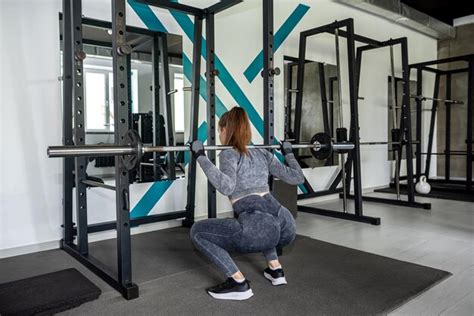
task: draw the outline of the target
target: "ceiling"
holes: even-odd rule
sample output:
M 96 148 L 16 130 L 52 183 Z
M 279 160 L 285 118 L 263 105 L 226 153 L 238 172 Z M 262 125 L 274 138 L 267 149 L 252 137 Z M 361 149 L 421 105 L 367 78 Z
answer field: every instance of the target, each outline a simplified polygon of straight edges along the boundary
M 415 9 L 433 17 L 450 25 L 453 25 L 453 21 L 454 19 L 474 14 L 474 1 L 470 0 L 459 1 L 439 0 L 401 0 L 401 2 Z

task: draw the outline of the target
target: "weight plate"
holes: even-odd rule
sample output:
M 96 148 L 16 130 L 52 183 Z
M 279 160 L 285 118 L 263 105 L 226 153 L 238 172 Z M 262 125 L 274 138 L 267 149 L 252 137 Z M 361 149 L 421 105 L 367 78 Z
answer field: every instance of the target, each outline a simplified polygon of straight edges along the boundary
M 131 129 L 127 131 L 125 138 L 126 144 L 134 148 L 134 153 L 130 155 L 126 155 L 122 156 L 123 162 L 127 170 L 132 170 L 138 167 L 138 166 L 141 161 L 142 157 L 142 143 L 139 135 L 137 131 Z
M 311 149 L 311 152 L 314 157 L 319 160 L 325 160 L 332 156 L 332 141 L 331 137 L 327 134 L 322 132 L 319 133 L 316 133 L 311 139 L 311 143 L 318 143 L 322 146 L 318 149 L 315 148 Z

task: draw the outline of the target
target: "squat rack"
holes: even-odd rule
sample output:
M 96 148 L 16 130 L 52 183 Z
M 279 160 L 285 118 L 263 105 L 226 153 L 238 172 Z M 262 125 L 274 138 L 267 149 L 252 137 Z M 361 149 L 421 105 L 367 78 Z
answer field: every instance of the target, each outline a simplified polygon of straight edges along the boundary
M 119 156 L 115 156 L 115 187 L 96 184 L 98 187 L 114 190 L 116 194 L 116 221 L 91 225 L 87 224 L 87 206 L 86 183 L 94 186 L 95 182 L 87 181 L 85 171 L 87 167 L 86 157 L 64 158 L 63 176 L 64 186 L 64 216 L 62 248 L 123 295 L 127 299 L 137 298 L 139 294 L 138 287 L 132 280 L 130 227 L 137 226 L 141 224 L 183 218 L 183 226 L 189 227 L 194 223 L 196 174 L 196 160 L 192 157 L 188 171 L 188 192 L 186 210 L 130 219 L 129 170 L 127 161 Z M 85 133 L 84 128 L 83 75 L 83 61 L 86 56 L 82 48 L 82 0 L 63 0 L 64 34 L 63 46 L 64 78 L 63 84 L 64 92 L 63 146 L 84 146 Z M 214 64 L 214 15 L 243 1 L 241 0 L 225 0 L 204 9 L 197 8 L 166 0 L 136 0 L 145 4 L 185 13 L 194 16 L 193 55 L 191 86 L 191 94 L 190 142 L 197 139 L 201 60 L 202 34 L 202 22 L 206 18 L 207 102 L 208 136 L 208 145 L 212 147 L 215 143 L 215 78 L 219 73 Z M 126 146 L 134 134 L 129 132 L 131 108 L 129 86 L 131 45 L 126 38 L 126 0 L 112 0 L 112 51 L 114 82 L 115 146 Z M 273 76 L 279 74 L 279 69 L 273 67 L 273 0 L 263 0 L 263 52 L 264 60 L 262 73 L 264 84 L 264 139 L 266 144 L 274 143 L 273 104 L 274 100 L 273 93 L 274 89 Z M 88 233 L 101 231 L 117 229 L 117 273 L 113 273 L 110 269 L 89 254 L 88 249 Z M 215 189 L 210 186 L 208 192 L 209 218 L 216 217 Z M 76 189 L 77 228 L 72 221 L 73 213 L 72 197 L 74 181 Z M 209 157 L 215 164 L 215 155 L 211 153 Z M 77 235 L 77 245 L 73 242 Z
M 416 158 L 416 170 L 417 178 L 424 174 L 428 179 L 431 162 L 432 155 L 443 155 L 445 158 L 445 179 L 429 179 L 430 183 L 434 184 L 433 191 L 429 196 L 438 197 L 443 197 L 442 192 L 435 191 L 448 191 L 468 196 L 472 194 L 472 174 L 473 152 L 473 138 L 474 68 L 474 54 L 471 54 L 424 62 L 410 65 L 410 69 L 415 69 L 417 77 L 417 95 L 415 96 L 417 103 L 417 134 L 421 132 L 422 121 L 421 123 L 422 102 L 427 99 L 431 99 L 433 101 L 431 110 L 430 125 L 428 140 L 427 153 L 422 152 L 421 144 L 417 145 Z M 454 74 L 467 74 L 467 110 L 467 118 L 466 116 L 467 129 L 465 142 L 466 144 L 466 152 L 456 152 L 451 150 L 451 105 L 458 104 L 455 106 L 462 106 L 463 102 L 452 100 L 451 94 L 452 90 L 451 79 Z M 439 102 L 444 102 L 446 108 L 445 143 L 445 149 L 443 153 L 433 153 L 433 141 L 434 137 L 436 116 Z M 455 155 L 466 155 L 466 161 L 465 180 L 453 180 L 450 175 L 451 157 Z M 433 97 L 423 97 L 422 85 L 423 75 L 423 71 L 435 73 L 435 87 Z M 467 67 L 458 68 L 449 70 L 442 70 L 431 67 L 454 62 L 462 62 L 467 63 Z M 446 81 L 446 86 L 445 99 L 439 99 L 440 82 L 443 75 Z M 426 156 L 425 161 L 425 168 L 424 173 L 421 169 L 422 156 Z M 450 185 L 448 187 L 444 186 L 440 188 L 436 188 L 436 184 Z M 456 199 L 456 195 L 451 195 L 449 199 Z M 463 200 L 462 196 L 458 197 Z
M 390 47 L 391 51 L 391 63 L 393 68 L 393 55 L 392 46 L 399 45 L 401 51 L 402 67 L 402 76 L 403 94 L 399 127 L 399 133 L 392 134 L 392 142 L 387 142 L 387 144 L 391 143 L 396 145 L 392 147 L 396 155 L 396 170 L 395 180 L 399 182 L 399 173 L 402 157 L 403 148 L 405 147 L 406 153 L 406 158 L 407 174 L 405 178 L 407 182 L 406 189 L 408 200 L 382 198 L 380 197 L 372 197 L 364 196 L 363 200 L 374 202 L 390 204 L 416 208 L 431 209 L 431 203 L 420 203 L 415 201 L 414 171 L 412 158 L 413 156 L 413 144 L 416 143 L 419 147 L 421 135 L 417 135 L 417 141 L 413 142 L 412 137 L 411 117 L 410 96 L 410 73 L 408 61 L 408 45 L 406 36 L 401 38 L 393 39 L 382 42 L 372 40 L 364 42 L 368 45 L 361 46 L 357 48 L 356 68 L 357 84 L 357 92 L 358 94 L 360 81 L 362 58 L 364 52 L 379 48 Z M 392 70 L 392 102 L 394 121 L 397 119 L 395 115 L 397 106 L 396 99 L 396 87 L 395 89 L 396 79 Z M 375 144 L 385 142 L 372 142 Z M 394 183 L 396 187 L 400 183 Z
M 416 114 L 416 130 L 417 138 L 420 139 L 422 132 L 422 120 L 423 102 L 427 100 L 432 100 L 427 149 L 427 152 L 423 152 L 421 143 L 416 143 L 416 177 L 418 181 L 423 174 L 429 181 L 431 185 L 431 192 L 427 194 L 423 194 L 417 193 L 417 195 L 444 199 L 467 201 L 473 201 L 472 193 L 473 133 L 473 125 L 474 69 L 474 54 L 471 54 L 418 63 L 409 65 L 410 70 L 416 70 L 417 84 L 417 90 L 415 95 L 409 96 L 417 101 Z M 467 112 L 466 119 L 467 125 L 466 140 L 466 151 L 455 151 L 451 150 L 451 105 L 462 106 L 467 106 Z M 433 152 L 433 145 L 436 121 L 436 116 L 440 102 L 444 103 L 446 107 L 445 138 L 446 139 L 444 152 L 440 153 Z M 462 101 L 452 100 L 451 96 L 452 88 L 451 84 L 452 80 L 452 75 L 467 73 L 467 102 L 465 105 Z M 466 156 L 466 180 L 455 180 L 450 177 L 451 156 Z M 429 179 L 429 172 L 431 164 L 431 159 L 433 155 L 445 156 L 445 179 Z M 423 76 L 424 72 L 435 73 L 435 79 L 433 97 L 428 97 L 423 94 Z M 449 70 L 442 70 L 433 68 L 433 66 L 450 63 L 452 62 L 462 62 L 467 63 L 467 67 L 456 68 Z M 439 97 L 440 84 L 442 76 L 445 76 L 446 88 L 444 99 Z M 377 190 L 381 192 L 392 193 L 392 188 Z M 422 162 L 424 156 L 425 158 L 425 170 L 422 172 Z
M 359 130 L 357 84 L 355 56 L 355 42 L 359 41 L 370 44 L 376 41 L 360 36 L 354 33 L 354 20 L 350 18 L 340 21 L 336 21 L 326 25 L 304 31 L 300 33 L 299 46 L 296 97 L 294 135 L 295 142 L 298 143 L 300 139 L 300 135 L 304 81 L 304 75 L 306 60 L 306 44 L 307 38 L 313 36 L 324 33 L 328 33 L 347 38 L 347 51 L 349 83 L 349 94 L 351 118 L 350 127 L 349 142 L 354 144 L 354 149 L 349 152 L 349 157 L 347 162 L 331 185 L 330 189 L 320 192 L 314 192 L 311 188 L 309 193 L 304 197 L 311 197 L 332 194 L 336 192 L 338 184 L 346 175 L 350 175 L 350 171 L 353 167 L 354 173 L 354 214 L 347 212 L 343 212 L 313 207 L 298 205 L 298 211 L 326 216 L 333 217 L 376 225 L 380 225 L 380 218 L 367 216 L 363 214 L 362 196 L 361 175 Z M 349 176 L 344 184 L 350 183 L 351 179 Z M 346 31 L 338 30 L 345 27 Z
M 64 158 L 63 167 L 63 237 L 60 247 L 75 258 L 118 291 L 127 299 L 137 298 L 139 294 L 138 287 L 132 280 L 130 228 L 142 224 L 184 218 L 183 226 L 192 226 L 194 215 L 195 161 L 190 167 L 190 182 L 187 187 L 193 194 L 188 194 L 188 202 L 186 210 L 170 212 L 164 214 L 152 215 L 130 219 L 129 171 L 123 159 L 117 155 L 115 159 L 115 187 L 97 184 L 97 187 L 114 190 L 116 194 L 116 221 L 89 225 L 87 221 L 87 186 L 96 184 L 86 179 L 87 157 Z M 83 79 L 83 61 L 86 57 L 83 49 L 82 26 L 82 0 L 63 0 L 63 144 L 80 146 L 85 144 L 85 123 Z M 127 133 L 130 127 L 131 104 L 129 86 L 131 45 L 126 38 L 126 0 L 111 0 L 112 10 L 112 51 L 114 86 L 114 137 L 116 145 L 127 145 Z M 212 38 L 214 33 L 213 19 L 215 14 L 233 6 L 242 0 L 223 1 L 203 10 L 168 1 L 156 1 L 138 1 L 164 8 L 181 11 L 194 16 L 195 20 L 193 61 L 192 96 L 191 141 L 197 138 L 197 117 L 198 111 L 202 23 L 203 19 L 209 19 L 206 30 L 208 48 L 212 53 L 208 55 L 208 95 L 208 106 L 214 107 L 213 78 L 215 74 L 212 57 L 214 48 Z M 117 229 L 117 273 L 90 255 L 88 233 Z M 152 58 L 166 64 L 166 36 L 158 36 L 153 45 L 161 51 Z M 76 208 L 77 224 L 73 224 L 73 190 L 75 186 Z M 173 129 L 170 124 L 166 135 L 172 140 Z M 167 94 L 170 85 L 164 84 L 160 92 Z M 166 69 L 159 75 L 166 77 Z M 155 94 L 155 102 L 160 98 Z M 210 118 L 214 119 L 212 112 Z M 209 139 L 211 143 L 214 136 Z

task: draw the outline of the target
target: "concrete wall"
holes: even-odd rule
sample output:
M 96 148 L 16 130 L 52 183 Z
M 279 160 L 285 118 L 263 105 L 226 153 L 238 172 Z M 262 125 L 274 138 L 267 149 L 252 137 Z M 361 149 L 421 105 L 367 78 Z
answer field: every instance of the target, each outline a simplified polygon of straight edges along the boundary
M 469 24 L 456 27 L 456 38 L 439 42 L 438 55 L 439 59 L 469 54 L 474 54 L 474 23 Z M 467 121 L 467 108 L 466 104 L 463 105 L 455 104 L 451 105 L 451 150 L 462 151 L 466 151 Z M 468 91 L 467 82 L 467 72 L 460 74 L 452 75 L 451 92 L 451 99 L 467 102 L 467 95 Z M 437 146 L 435 146 L 433 151 L 440 153 L 444 153 L 446 141 L 445 134 L 446 130 L 445 126 L 446 122 L 446 105 L 443 103 L 439 103 L 439 109 L 437 119 Z M 452 156 L 450 172 L 452 177 L 466 179 L 466 156 Z M 438 156 L 437 171 L 438 176 L 445 177 L 445 156 Z M 456 69 L 466 67 L 467 63 L 453 63 L 440 66 L 440 69 Z M 440 86 L 440 97 L 444 99 L 446 91 L 446 83 L 443 76 Z M 474 120 L 473 116 L 470 120 Z

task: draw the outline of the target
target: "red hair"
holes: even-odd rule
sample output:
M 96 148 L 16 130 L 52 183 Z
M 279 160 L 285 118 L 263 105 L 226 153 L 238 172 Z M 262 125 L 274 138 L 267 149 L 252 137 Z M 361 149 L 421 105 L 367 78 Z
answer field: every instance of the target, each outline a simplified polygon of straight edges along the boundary
M 238 107 L 234 107 L 229 111 L 223 114 L 219 121 L 218 125 L 220 129 L 226 128 L 226 137 L 224 145 L 228 145 L 232 146 L 236 149 L 241 153 L 247 154 L 248 150 L 246 146 L 250 143 L 251 137 L 251 129 L 249 121 L 247 114 L 243 108 Z

